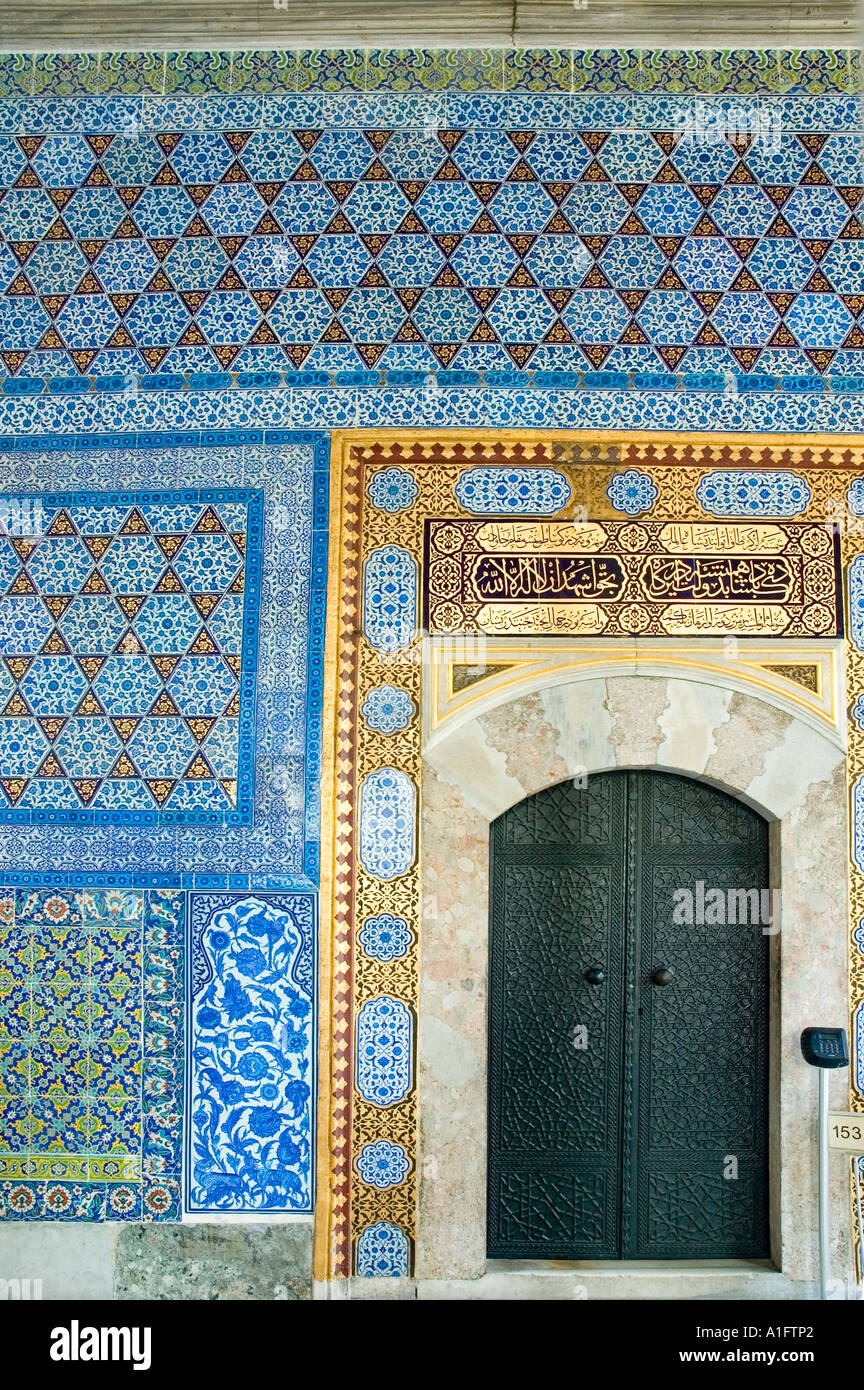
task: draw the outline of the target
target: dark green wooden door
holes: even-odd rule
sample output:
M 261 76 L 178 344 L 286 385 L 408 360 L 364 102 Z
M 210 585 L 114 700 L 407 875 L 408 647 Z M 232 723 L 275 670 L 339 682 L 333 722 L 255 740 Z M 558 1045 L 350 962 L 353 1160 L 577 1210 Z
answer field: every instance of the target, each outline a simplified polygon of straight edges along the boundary
M 768 938 L 760 917 L 768 903 L 752 895 L 768 886 L 767 825 L 757 813 L 705 783 L 647 770 L 590 776 L 584 788 L 562 783 L 517 805 L 493 823 L 491 845 L 488 1254 L 493 1258 L 632 1259 L 761 1257 L 769 1254 L 767 1179 Z M 593 969 L 604 977 L 595 984 L 584 977 Z

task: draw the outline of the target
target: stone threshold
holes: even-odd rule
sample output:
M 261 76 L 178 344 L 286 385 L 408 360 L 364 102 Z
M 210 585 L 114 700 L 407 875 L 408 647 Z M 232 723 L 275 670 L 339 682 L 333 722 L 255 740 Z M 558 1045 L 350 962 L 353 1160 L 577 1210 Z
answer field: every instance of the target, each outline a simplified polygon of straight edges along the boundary
M 791 1281 L 769 1261 L 728 1260 L 703 1263 L 697 1261 L 653 1262 L 546 1262 L 490 1261 L 483 1275 L 475 1279 L 353 1278 L 335 1285 L 316 1284 L 314 1295 L 316 1299 L 411 1301 L 628 1301 L 653 1300 L 686 1301 L 718 1300 L 727 1301 L 794 1301 L 818 1299 L 818 1285 Z

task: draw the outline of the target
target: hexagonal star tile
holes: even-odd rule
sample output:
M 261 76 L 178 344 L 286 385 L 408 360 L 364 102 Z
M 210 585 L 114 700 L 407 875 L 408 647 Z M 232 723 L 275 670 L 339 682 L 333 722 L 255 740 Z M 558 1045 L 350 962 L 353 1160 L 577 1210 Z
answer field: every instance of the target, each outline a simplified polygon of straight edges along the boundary
M 218 656 L 197 655 L 184 657 L 178 664 L 168 683 L 167 689 L 184 716 L 211 717 L 222 713 L 237 687 L 236 679 L 224 661 Z
M 391 236 L 377 258 L 377 266 L 393 287 L 413 287 L 433 281 L 445 264 L 445 257 L 431 237 L 415 233 L 410 234 L 396 234 Z M 464 279 L 462 271 L 457 269 L 457 274 Z
M 104 776 L 116 761 L 122 750 L 122 744 L 114 728 L 107 719 L 99 717 L 70 718 L 55 743 L 54 748 L 63 766 L 70 777 L 93 778 Z
M 55 321 L 56 330 L 68 348 L 81 349 L 104 346 L 119 326 L 120 320 L 108 296 L 94 294 L 72 296 L 66 303 Z
M 782 214 L 799 237 L 830 239 L 835 238 L 849 219 L 850 209 L 834 188 L 823 186 L 798 186 L 784 205 Z
M 34 659 L 21 682 L 21 692 L 36 715 L 48 716 L 67 715 L 73 712 L 87 689 L 87 682 L 74 657 L 69 655 L 40 655 Z
M 242 558 L 230 537 L 223 533 L 213 534 L 194 534 L 187 539 L 178 551 L 173 563 L 176 573 L 190 592 L 199 593 L 215 593 L 227 588 L 236 576 L 242 565 Z
M 700 237 L 690 239 L 684 242 L 673 263 L 676 272 L 687 287 L 699 291 L 726 290 L 741 270 L 741 262 L 734 250 L 725 239 L 718 237 Z
M 468 184 L 455 182 L 429 184 L 414 206 L 418 216 L 432 234 L 468 232 L 482 211 L 484 206 Z
M 592 256 L 579 238 L 568 235 L 540 235 L 535 241 L 525 259 L 525 266 L 539 284 L 551 288 L 568 288 L 578 286 L 592 264 Z M 661 256 L 661 270 L 663 261 Z
M 198 185 L 218 182 L 234 160 L 234 154 L 224 137 L 218 132 L 192 132 L 184 133 L 179 143 L 171 152 L 171 165 L 184 184 Z
M 747 260 L 747 269 L 763 289 L 769 291 L 799 291 L 814 272 L 816 264 L 803 245 L 788 237 L 768 237 L 761 240 Z
M 357 184 L 343 205 L 343 211 L 357 231 L 364 234 L 394 233 L 410 209 L 410 203 L 395 182 L 377 181 Z
M 142 720 L 128 744 L 129 755 L 146 778 L 175 778 L 181 776 L 195 753 L 197 744 L 184 720 L 174 717 L 153 717 Z
M 521 343 L 538 342 L 548 331 L 555 320 L 555 312 L 540 289 L 503 289 L 487 312 L 487 319 L 502 342 Z
M 798 296 L 786 316 L 785 323 L 803 347 L 811 349 L 837 348 L 841 345 L 852 327 L 854 321 L 849 311 L 841 301 L 828 293 L 816 294 L 805 293 Z
M 28 655 L 40 650 L 53 627 L 53 620 L 41 598 L 32 596 L 8 597 L 0 598 L 0 652 L 12 655 Z
M 305 157 L 298 141 L 290 131 L 269 129 L 255 131 L 242 149 L 242 165 L 253 182 L 281 182 L 290 178 Z
M 85 187 L 78 190 L 64 209 L 64 220 L 75 237 L 81 240 L 92 238 L 108 239 L 123 221 L 126 211 L 125 206 L 113 189 L 105 187 Z
M 777 313 L 764 295 L 752 293 L 726 293 L 712 316 L 712 321 L 720 334 L 729 345 L 738 347 L 763 346 L 772 335 L 779 321 Z
M 149 596 L 133 621 L 133 629 L 147 650 L 154 653 L 184 653 L 201 627 L 201 617 L 187 594 L 167 593 Z
M 612 182 L 623 184 L 639 184 L 649 182 L 663 165 L 665 157 L 659 145 L 649 132 L 632 129 L 612 132 L 604 142 L 597 156 L 597 161 Z
M 164 162 L 164 154 L 154 139 L 142 133 L 133 136 L 116 135 L 102 158 L 102 166 L 117 186 L 147 186 L 153 179 Z
M 125 239 L 108 243 L 94 262 L 94 269 L 107 293 L 137 292 L 143 290 L 159 268 L 159 262 L 144 239 Z M 78 277 L 79 282 L 83 274 L 83 269 Z
M 179 291 L 205 290 L 215 287 L 228 269 L 230 262 L 219 242 L 213 237 L 196 237 L 176 244 L 163 263 L 163 269 L 166 276 Z
M 0 718 L 0 777 L 18 778 L 32 775 L 48 753 L 49 745 L 39 726 L 31 719 L 18 717 L 8 719 Z
M 619 236 L 611 238 L 600 259 L 599 265 L 612 284 L 621 289 L 649 289 L 655 285 L 667 264 L 666 259 L 654 240 L 645 236 Z
M 455 158 L 461 172 L 469 181 L 504 181 L 519 157 L 513 144 L 505 132 L 490 130 L 469 130 L 458 145 Z
M 45 187 L 70 188 L 81 183 L 93 166 L 96 158 L 92 149 L 82 135 L 57 134 L 47 135 L 30 161 Z
M 683 291 L 653 291 L 646 298 L 637 315 L 637 320 L 651 342 L 675 345 L 690 344 L 704 321 L 702 313 L 690 294 Z
M 151 535 L 123 535 L 115 538 L 100 561 L 101 573 L 113 591 L 119 594 L 143 594 L 151 591 L 166 567 L 165 556 Z
M 730 185 L 721 189 L 711 203 L 711 218 L 725 235 L 735 237 L 758 237 L 764 235 L 776 214 L 776 209 L 762 188 L 752 185 Z
M 650 184 L 636 204 L 635 209 L 645 225 L 652 234 L 660 236 L 683 236 L 690 232 L 700 216 L 701 206 L 689 188 L 684 185 L 668 184 Z
M 564 322 L 576 339 L 582 343 L 615 343 L 629 321 L 628 311 L 613 290 L 576 290 L 562 317 Z
M 147 656 L 131 654 L 119 654 L 109 657 L 99 672 L 93 684 L 94 692 L 109 714 L 115 716 L 141 716 L 149 711 L 162 688 L 161 679 Z
M 36 248 L 27 263 L 27 275 L 37 292 L 44 295 L 70 293 L 76 288 L 87 271 L 89 265 L 75 242 L 44 242 Z
M 221 184 L 216 187 L 202 205 L 201 212 L 207 224 L 217 236 L 243 236 L 251 233 L 266 211 L 266 206 L 253 184 Z
M 858 240 L 848 240 L 835 243 L 820 263 L 820 268 L 831 283 L 840 293 L 849 295 L 864 293 L 864 243 Z
M 372 257 L 359 236 L 346 234 L 330 235 L 325 234 L 318 239 L 306 258 L 306 268 L 318 285 L 325 287 L 352 287 L 358 284 L 372 264 Z
M 464 238 L 451 256 L 450 265 L 465 285 L 475 287 L 499 287 L 505 285 L 519 265 L 519 258 L 504 236 L 487 233 L 483 235 L 469 235 Z
M 481 311 L 466 289 L 455 288 L 436 288 L 426 290 L 414 310 L 414 322 L 429 342 L 450 343 L 463 341 L 481 318 Z
M 315 144 L 313 155 L 314 167 L 324 181 L 353 180 L 360 178 L 374 158 L 373 149 L 360 130 L 346 128 L 326 130 Z
M 564 213 L 580 235 L 601 235 L 615 232 L 629 212 L 629 205 L 619 191 L 610 183 L 587 183 L 576 185 L 562 205 Z
M 540 180 L 551 182 L 559 181 L 576 182 L 591 162 L 591 155 L 587 147 L 574 131 L 549 130 L 539 132 L 531 143 L 525 157 L 526 161 Z
M 101 595 L 83 595 L 79 594 L 64 612 L 58 621 L 58 628 L 71 650 L 79 654 L 106 654 L 113 651 L 126 627 L 126 619 L 112 597 Z

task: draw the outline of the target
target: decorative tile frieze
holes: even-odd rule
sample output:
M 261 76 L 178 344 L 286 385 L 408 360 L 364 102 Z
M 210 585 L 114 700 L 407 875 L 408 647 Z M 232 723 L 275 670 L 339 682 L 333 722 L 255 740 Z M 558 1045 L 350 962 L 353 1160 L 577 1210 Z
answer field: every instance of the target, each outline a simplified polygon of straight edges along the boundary
M 415 93 L 450 94 L 625 93 L 692 93 L 698 95 L 772 93 L 845 94 L 858 90 L 858 50 L 742 49 L 727 50 L 615 49 L 606 50 L 521 48 L 376 50 L 255 50 L 197 53 L 183 51 L 0 55 L 0 97 L 111 97 L 135 95 L 235 98 L 242 94 L 317 93 L 386 93 L 406 98 Z

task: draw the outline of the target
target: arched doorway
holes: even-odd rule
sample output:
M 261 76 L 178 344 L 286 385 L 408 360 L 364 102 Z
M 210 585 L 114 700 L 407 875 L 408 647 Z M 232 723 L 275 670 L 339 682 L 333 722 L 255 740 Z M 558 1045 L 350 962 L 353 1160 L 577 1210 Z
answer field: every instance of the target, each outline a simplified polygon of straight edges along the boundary
M 772 932 L 767 821 L 740 801 L 696 779 L 650 770 L 619 770 L 559 783 L 514 805 L 491 824 L 487 1253 L 492 1258 L 609 1260 L 758 1258 L 768 1256 L 768 951 Z

